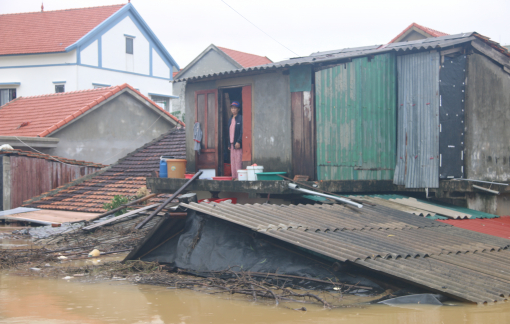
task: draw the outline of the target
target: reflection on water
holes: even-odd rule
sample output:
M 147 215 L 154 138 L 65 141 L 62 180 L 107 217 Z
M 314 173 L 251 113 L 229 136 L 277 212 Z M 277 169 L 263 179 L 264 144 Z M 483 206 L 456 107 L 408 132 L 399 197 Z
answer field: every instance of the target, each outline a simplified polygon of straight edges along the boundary
M 0 276 L 0 323 L 155 323 L 307 323 L 403 323 L 407 324 L 430 323 L 434 324 L 467 323 L 510 323 L 510 303 L 491 306 L 462 305 L 449 307 L 427 306 L 414 306 L 405 308 L 385 306 L 369 306 L 326 310 L 319 306 L 304 305 L 309 311 L 296 311 L 281 307 L 276 307 L 270 303 L 254 303 L 247 299 L 225 295 L 213 295 L 187 290 L 178 290 L 152 286 L 136 285 L 126 282 L 81 283 L 70 280 L 23 277 L 3 272 Z M 304 304 L 292 304 L 295 309 Z

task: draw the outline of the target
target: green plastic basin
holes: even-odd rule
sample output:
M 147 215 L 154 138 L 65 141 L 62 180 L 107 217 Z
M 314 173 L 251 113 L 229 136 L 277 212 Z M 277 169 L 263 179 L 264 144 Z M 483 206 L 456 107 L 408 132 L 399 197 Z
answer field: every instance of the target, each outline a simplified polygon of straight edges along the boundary
M 284 172 L 262 172 L 260 173 L 256 173 L 257 179 L 258 180 L 271 180 L 273 181 L 278 180 L 282 180 L 284 179 L 278 176 L 279 175 L 285 176 L 288 173 Z

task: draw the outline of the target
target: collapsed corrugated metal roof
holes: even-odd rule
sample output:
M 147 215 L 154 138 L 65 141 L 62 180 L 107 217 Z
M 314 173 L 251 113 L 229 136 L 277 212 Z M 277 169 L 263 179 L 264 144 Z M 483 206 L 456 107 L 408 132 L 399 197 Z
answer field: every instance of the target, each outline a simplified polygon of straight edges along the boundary
M 510 252 L 506 250 L 510 245 L 509 240 L 465 230 L 424 218 L 410 216 L 406 213 L 383 206 L 365 206 L 361 209 L 355 210 L 339 205 L 251 205 L 189 203 L 181 206 L 237 224 L 324 256 L 341 261 L 349 261 L 361 266 L 403 279 L 458 298 L 478 303 L 489 303 L 506 300 L 510 292 Z
M 479 39 L 506 56 L 510 56 L 508 50 L 486 37 L 475 32 L 458 34 L 399 43 L 394 43 L 383 45 L 377 45 L 320 52 L 314 53 L 310 56 L 294 58 L 278 62 L 258 66 L 196 76 L 175 80 L 175 82 L 186 81 L 197 81 L 203 79 L 223 76 L 241 74 L 246 72 L 255 71 L 272 70 L 306 64 L 323 63 L 356 57 L 379 54 L 392 51 L 397 52 L 408 52 L 416 50 L 428 50 L 441 49 L 473 41 Z

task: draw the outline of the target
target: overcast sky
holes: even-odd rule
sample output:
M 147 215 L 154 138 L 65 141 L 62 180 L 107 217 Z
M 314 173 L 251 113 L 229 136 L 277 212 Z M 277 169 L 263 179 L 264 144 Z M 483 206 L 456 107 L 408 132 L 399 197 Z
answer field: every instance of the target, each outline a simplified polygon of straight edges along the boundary
M 419 1 L 382 0 L 358 1 L 295 0 L 289 1 L 267 0 L 244 1 L 236 0 L 223 0 L 254 24 L 272 37 L 267 36 L 240 16 L 220 0 L 131 0 L 134 6 L 177 62 L 182 69 L 210 44 L 269 57 L 274 62 L 298 56 L 306 56 L 313 52 L 386 43 L 413 22 L 450 34 L 475 31 L 505 45 L 510 44 L 510 0 L 487 0 L 483 1 L 467 0 L 437 0 Z M 128 0 L 44 0 L 44 10 L 54 10 L 124 3 Z M 40 11 L 42 0 L 0 0 L 0 14 L 35 11 Z

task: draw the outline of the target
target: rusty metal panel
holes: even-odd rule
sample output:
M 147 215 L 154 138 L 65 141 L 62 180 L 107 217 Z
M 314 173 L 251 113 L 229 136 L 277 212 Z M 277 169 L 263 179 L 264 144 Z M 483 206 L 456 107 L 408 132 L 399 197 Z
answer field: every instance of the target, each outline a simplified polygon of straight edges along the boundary
M 291 92 L 292 140 L 292 157 L 293 171 L 294 175 L 305 175 L 309 176 L 311 180 L 315 179 L 315 138 L 314 121 L 315 115 L 313 107 L 313 93 L 309 91 L 303 91 L 299 92 Z
M 395 56 L 391 53 L 354 59 L 350 62 L 325 69 L 316 72 L 316 110 L 317 144 L 317 176 L 319 180 L 385 180 L 392 179 L 395 166 L 396 144 L 396 85 Z
M 432 51 L 408 55 L 398 56 L 397 60 L 398 82 L 398 107 L 397 112 L 398 116 L 397 135 L 397 161 L 394 179 L 394 183 L 398 185 L 404 185 L 408 188 L 437 188 L 439 184 L 439 72 L 440 56 L 438 52 Z
M 66 164 L 60 162 L 22 156 L 10 156 L 11 166 L 11 208 L 19 207 L 26 200 L 63 185 L 84 175 L 90 174 L 100 170 L 100 168 Z

